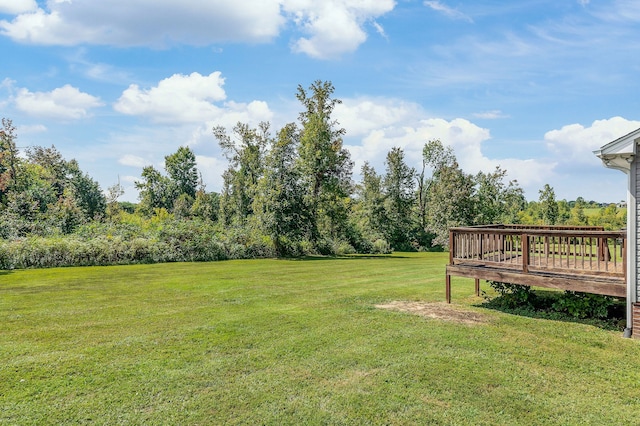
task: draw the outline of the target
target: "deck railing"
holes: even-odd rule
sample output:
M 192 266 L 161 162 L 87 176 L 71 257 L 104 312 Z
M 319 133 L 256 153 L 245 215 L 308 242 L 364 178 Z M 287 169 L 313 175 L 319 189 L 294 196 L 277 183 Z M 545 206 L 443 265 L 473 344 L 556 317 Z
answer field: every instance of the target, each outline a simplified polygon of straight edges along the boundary
M 626 269 L 626 231 L 606 231 L 598 227 L 578 227 L 507 225 L 494 225 L 490 226 L 450 228 L 450 265 L 473 265 L 517 269 L 522 273 L 551 271 L 557 273 L 615 276 L 624 278 Z

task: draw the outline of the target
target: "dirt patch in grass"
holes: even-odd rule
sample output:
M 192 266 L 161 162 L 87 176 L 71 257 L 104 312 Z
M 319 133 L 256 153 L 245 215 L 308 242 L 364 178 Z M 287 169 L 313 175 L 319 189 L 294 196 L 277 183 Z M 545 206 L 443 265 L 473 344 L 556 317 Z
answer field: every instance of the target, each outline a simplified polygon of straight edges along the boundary
M 432 303 L 409 301 L 394 301 L 384 304 L 375 305 L 376 308 L 393 310 L 397 311 L 406 312 L 428 318 L 454 322 L 472 325 L 481 324 L 489 322 L 488 316 L 478 313 L 464 310 L 454 305 L 443 303 Z

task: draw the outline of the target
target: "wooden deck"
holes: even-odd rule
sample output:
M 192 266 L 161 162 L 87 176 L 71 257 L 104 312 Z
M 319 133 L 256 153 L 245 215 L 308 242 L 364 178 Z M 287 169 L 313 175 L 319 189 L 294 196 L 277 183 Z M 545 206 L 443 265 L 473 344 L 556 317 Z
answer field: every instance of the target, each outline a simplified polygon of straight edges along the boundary
M 476 279 L 476 294 L 479 294 L 479 279 L 600 294 L 621 297 L 626 297 L 626 231 L 605 231 L 599 227 L 579 227 L 504 225 L 490 225 L 477 227 L 455 228 L 450 229 L 450 259 L 446 271 L 446 299 L 451 302 L 451 275 Z

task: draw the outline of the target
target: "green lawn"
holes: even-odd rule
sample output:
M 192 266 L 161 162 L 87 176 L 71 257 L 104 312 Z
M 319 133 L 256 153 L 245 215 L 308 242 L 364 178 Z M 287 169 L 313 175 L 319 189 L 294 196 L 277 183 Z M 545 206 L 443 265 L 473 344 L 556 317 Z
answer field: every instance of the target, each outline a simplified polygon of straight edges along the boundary
M 0 424 L 165 424 L 169 425 L 222 424 L 316 424 L 589 425 L 638 424 L 640 417 L 640 341 L 621 338 L 621 333 L 582 324 L 527 318 L 476 307 L 482 300 L 473 296 L 473 281 L 453 277 L 454 312 L 479 312 L 482 322 L 472 325 L 376 308 L 376 304 L 392 301 L 443 302 L 446 252 L 375 257 L 296 260 L 266 260 L 33 270 L 0 273 Z

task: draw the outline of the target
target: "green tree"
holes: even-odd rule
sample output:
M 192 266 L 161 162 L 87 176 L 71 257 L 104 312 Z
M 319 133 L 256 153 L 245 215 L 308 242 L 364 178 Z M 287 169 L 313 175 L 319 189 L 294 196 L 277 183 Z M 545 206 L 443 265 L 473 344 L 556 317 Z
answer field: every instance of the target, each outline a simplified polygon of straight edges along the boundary
M 473 202 L 472 197 L 474 193 L 474 181 L 473 177 L 463 172 L 459 167 L 451 147 L 444 147 L 439 140 L 428 141 L 423 150 L 423 154 L 427 165 L 434 169 L 427 193 L 427 230 L 435 235 L 432 244 L 448 248 L 449 228 L 459 226 L 469 225 L 473 222 L 474 216 Z
M 565 199 L 557 201 L 558 211 L 558 216 L 557 223 L 560 224 L 565 224 L 570 220 L 571 216 L 571 208 L 569 204 Z
M 223 188 L 220 201 L 220 219 L 227 225 L 233 223 L 242 224 L 253 212 L 252 208 L 257 189 L 257 184 L 263 173 L 266 150 L 271 140 L 269 130 L 270 124 L 265 122 L 259 124 L 258 128 L 252 128 L 247 124 L 238 122 L 233 129 L 232 136 L 228 135 L 225 128 L 221 126 L 213 127 L 213 133 L 229 163 L 229 168 L 223 173 Z
M 511 224 L 520 223 L 520 213 L 526 208 L 527 202 L 523 190 L 518 184 L 517 179 L 509 182 L 505 190 L 504 197 L 504 201 L 505 205 L 501 221 L 502 223 Z
M 119 198 L 125 193 L 124 188 L 120 183 L 119 178 L 118 182 L 107 189 L 106 202 L 106 213 L 108 218 L 112 219 L 116 217 L 119 213 L 121 211 L 121 207 L 118 201 Z
M 600 208 L 598 212 L 593 218 L 593 224 L 598 226 L 602 226 L 608 230 L 615 230 L 623 228 L 626 226 L 626 216 L 627 210 L 623 209 L 619 213 L 617 206 L 614 204 L 610 204 L 605 207 Z
M 351 179 L 353 165 L 348 151 L 344 149 L 342 137 L 346 132 L 331 117 L 334 107 L 342 101 L 332 98 L 334 87 L 330 82 L 315 81 L 306 91 L 302 86 L 298 86 L 297 99 L 304 105 L 304 110 L 299 116 L 301 128 L 298 165 L 306 191 L 306 201 L 310 214 L 309 228 L 312 234 L 312 241 L 318 241 L 320 234 L 324 233 L 334 238 L 344 231 L 347 225 L 350 204 L 347 199 L 353 191 Z
M 549 185 L 545 184 L 544 188 L 539 191 L 539 217 L 542 221 L 543 224 L 550 225 L 554 225 L 558 223 L 559 213 L 558 205 L 556 201 L 554 189 Z
M 584 198 L 578 197 L 575 201 L 573 206 L 570 212 L 570 218 L 568 223 L 572 225 L 585 226 L 589 225 L 589 221 L 584 211 L 586 204 Z
M 71 177 L 71 167 L 77 168 L 77 164 L 71 165 L 70 162 L 66 161 L 60 152 L 53 145 L 50 147 L 43 147 L 39 146 L 29 147 L 26 151 L 27 157 L 29 162 L 41 167 L 41 174 L 49 183 L 55 194 L 56 198 L 62 197 L 65 189 L 69 184 Z
M 198 218 L 215 222 L 218 218 L 220 203 L 220 198 L 218 193 L 212 192 L 209 193 L 205 191 L 204 187 L 201 187 L 196 193 L 195 199 L 191 207 L 191 215 Z
M 395 250 L 408 250 L 410 247 L 411 235 L 414 225 L 412 218 L 412 210 L 415 200 L 414 184 L 415 170 L 407 165 L 404 160 L 404 153 L 402 149 L 395 147 L 387 154 L 386 161 L 386 173 L 383 180 L 383 189 L 385 196 L 384 202 L 386 222 L 384 227 L 387 240 Z
M 298 133 L 295 124 L 288 124 L 280 130 L 265 160 L 265 167 L 264 174 L 259 182 L 253 209 L 262 232 L 270 237 L 279 256 L 295 254 L 297 245 L 308 233 L 306 226 L 309 222 L 304 201 L 304 191 L 299 170 L 295 167 L 297 158 Z
M 142 169 L 141 181 L 135 181 L 135 186 L 139 191 L 139 198 L 140 202 L 138 207 L 143 214 L 151 215 L 157 209 L 164 209 L 168 211 L 172 210 L 177 193 L 171 179 L 165 176 L 159 171 L 152 166 L 147 166 Z
M 16 129 L 11 120 L 2 117 L 2 129 L 0 129 L 0 202 L 5 201 L 5 196 L 8 191 L 17 186 L 18 178 L 18 172 L 20 161 L 15 141 L 17 137 L 15 133 Z
M 385 222 L 384 196 L 382 188 L 382 178 L 368 162 L 365 162 L 361 169 L 362 182 L 357 186 L 358 206 L 358 213 L 360 217 L 360 226 L 372 240 L 376 240 L 384 236 L 383 229 Z
M 174 182 L 178 194 L 184 194 L 191 198 L 195 197 L 199 179 L 195 156 L 189 147 L 180 147 L 176 152 L 165 157 L 165 168 L 169 177 Z
M 55 204 L 50 206 L 50 208 L 47 213 L 48 220 L 53 221 L 52 225 L 56 226 L 64 234 L 70 234 L 80 225 L 86 222 L 86 217 L 83 211 L 78 205 L 73 193 L 71 189 L 66 188 Z
M 74 203 L 80 210 L 85 220 L 97 219 L 104 216 L 106 212 L 106 199 L 98 183 L 86 173 L 83 173 L 75 160 L 71 160 L 68 164 L 69 174 L 69 183 L 70 195 L 74 198 Z
M 493 173 L 488 173 L 480 172 L 475 176 L 476 186 L 473 201 L 475 212 L 475 216 L 474 223 L 480 225 L 484 224 L 507 223 L 512 223 L 517 222 L 518 218 L 517 214 L 524 208 L 525 202 L 523 191 L 515 180 L 505 183 L 506 171 L 497 166 Z
M 164 168 L 167 173 L 166 176 L 152 166 L 144 167 L 141 175 L 142 180 L 134 182 L 139 192 L 140 203 L 138 207 L 143 213 L 150 215 L 158 209 L 164 209 L 168 212 L 173 212 L 176 204 L 182 214 L 188 214 L 195 197 L 198 181 L 198 173 L 195 156 L 188 147 L 180 147 L 175 153 L 165 156 Z

